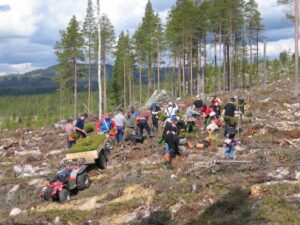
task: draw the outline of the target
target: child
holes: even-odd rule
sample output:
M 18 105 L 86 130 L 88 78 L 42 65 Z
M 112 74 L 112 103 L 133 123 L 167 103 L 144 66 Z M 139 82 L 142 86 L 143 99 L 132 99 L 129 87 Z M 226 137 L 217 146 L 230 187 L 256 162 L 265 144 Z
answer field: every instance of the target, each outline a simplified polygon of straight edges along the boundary
M 67 143 L 68 149 L 72 148 L 73 145 L 76 144 L 76 130 L 72 119 L 68 119 L 67 121 L 67 125 L 66 123 L 65 128 L 67 136 Z
M 233 159 L 234 157 L 235 151 L 235 147 L 237 144 L 237 143 L 234 139 L 235 135 L 231 133 L 232 134 L 227 135 L 227 139 L 225 139 L 224 144 L 224 155 L 226 159 Z

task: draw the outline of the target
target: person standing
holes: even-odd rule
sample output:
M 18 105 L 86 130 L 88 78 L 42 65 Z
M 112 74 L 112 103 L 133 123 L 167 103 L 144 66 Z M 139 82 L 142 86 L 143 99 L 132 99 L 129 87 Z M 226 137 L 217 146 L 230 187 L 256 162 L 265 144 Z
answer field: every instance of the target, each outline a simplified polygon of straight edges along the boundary
M 165 110 L 164 114 L 167 119 L 172 117 L 173 115 L 174 117 L 179 110 L 178 106 L 177 106 L 175 102 L 174 104 L 171 102 L 169 102 L 168 106 Z
M 203 100 L 202 100 L 200 95 L 198 95 L 197 94 L 196 99 L 193 103 L 193 109 L 199 111 L 200 111 L 200 110 L 204 105 Z
M 234 105 L 235 99 L 233 98 L 231 98 L 228 103 L 227 102 L 224 108 L 222 113 L 222 117 L 224 118 L 225 125 L 228 126 L 233 126 L 235 125 L 233 121 L 234 121 L 234 119 L 236 108 L 235 103 Z
M 152 137 L 151 132 L 150 126 L 152 126 L 152 116 L 150 110 L 146 109 L 142 109 L 141 113 L 139 117 L 140 136 L 143 136 L 143 130 L 145 129 L 147 132 L 148 137 Z
M 124 133 L 125 125 L 125 119 L 124 112 L 121 110 L 120 109 L 116 115 L 115 114 L 114 120 L 117 128 L 116 141 L 118 144 L 121 143 L 121 148 L 123 148 L 123 144 L 122 146 Z
M 160 108 L 156 103 L 153 103 L 151 107 L 152 119 L 153 124 L 152 129 L 153 134 L 154 132 L 158 131 L 158 120 L 159 122 L 158 114 L 161 109 Z
M 219 118 L 221 114 L 221 107 L 222 101 L 216 96 L 215 96 L 211 99 L 210 103 L 211 101 L 211 107 L 216 114 L 216 117 Z
M 114 120 L 110 117 L 109 113 L 105 113 L 103 117 L 103 118 L 100 119 L 96 126 L 96 131 L 97 129 L 98 134 L 109 134 L 110 131 L 114 130 L 116 133 L 117 128 Z
M 66 125 L 65 124 L 65 129 L 67 136 L 67 145 L 68 149 L 72 148 L 73 145 L 76 144 L 76 130 L 72 119 L 68 119 Z
M 82 114 L 80 118 L 77 119 L 75 126 L 76 131 L 78 139 L 79 138 L 86 138 L 87 136 L 87 134 L 85 130 L 84 131 L 85 121 L 86 117 L 87 119 L 87 114 Z

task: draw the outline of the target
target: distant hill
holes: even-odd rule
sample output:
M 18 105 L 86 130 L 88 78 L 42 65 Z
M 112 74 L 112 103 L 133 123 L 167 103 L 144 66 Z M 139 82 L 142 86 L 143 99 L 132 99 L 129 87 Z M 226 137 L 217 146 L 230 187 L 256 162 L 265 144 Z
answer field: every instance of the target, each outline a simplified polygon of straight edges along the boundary
M 0 76 L 0 96 L 7 96 L 30 95 L 41 94 L 55 92 L 60 85 L 55 81 L 55 77 L 59 75 L 58 74 L 55 69 L 55 66 L 52 66 L 46 69 L 41 69 L 25 73 L 25 74 L 16 75 L 12 74 L 13 75 Z M 86 64 L 82 64 L 78 66 L 78 75 L 79 79 L 78 84 L 78 90 L 83 91 L 87 90 L 87 80 L 88 68 Z M 93 64 L 92 69 L 92 85 L 94 90 L 98 89 L 97 88 L 97 66 Z M 162 81 L 165 77 L 165 74 L 172 72 L 172 68 L 161 68 L 161 77 Z M 111 80 L 113 71 L 113 65 L 106 65 L 109 80 Z M 147 69 L 143 69 L 142 82 L 147 84 Z M 134 73 L 134 77 L 138 80 L 139 76 L 138 69 L 135 69 Z M 153 68 L 155 74 L 158 68 Z
M 41 69 L 29 72 L 24 74 L 18 75 L 8 75 L 0 77 L 0 96 L 5 96 L 28 95 L 41 94 L 45 93 L 54 92 L 59 86 L 55 79 L 58 74 L 55 69 L 55 66 L 52 66 L 46 69 Z M 87 83 L 86 79 L 87 75 L 87 65 L 79 65 L 78 75 L 80 78 L 78 83 L 78 87 L 79 91 L 85 90 L 87 87 Z M 95 65 L 92 69 L 92 74 L 93 86 L 97 86 L 97 75 Z M 111 78 L 113 67 L 112 65 L 106 65 L 109 78 Z

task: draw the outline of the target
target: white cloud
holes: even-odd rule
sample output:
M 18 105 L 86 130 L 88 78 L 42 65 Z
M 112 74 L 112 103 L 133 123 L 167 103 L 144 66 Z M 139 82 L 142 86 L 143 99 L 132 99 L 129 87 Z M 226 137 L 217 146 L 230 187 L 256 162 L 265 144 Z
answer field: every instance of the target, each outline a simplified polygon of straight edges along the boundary
M 35 67 L 31 64 L 33 63 L 23 63 L 21 64 L 0 64 L 0 76 L 3 76 L 9 74 L 19 74 L 28 72 L 33 70 L 40 69 L 37 67 Z
M 267 53 L 268 57 L 272 59 L 273 58 L 278 58 L 280 52 L 283 52 L 284 50 L 288 51 L 289 50 L 292 52 L 294 52 L 294 39 L 284 39 L 282 40 L 281 40 L 270 42 L 267 43 Z M 262 53 L 263 51 L 263 44 L 260 44 L 260 49 Z
M 36 0 L 28 0 L 24 1 L 12 0 L 0 0 L 0 5 L 9 5 L 10 10 L 5 11 L 0 13 L 1 18 L 0 23 L 0 36 L 29 36 L 35 32 L 36 28 L 36 24 L 40 21 L 42 17 L 36 10 L 39 5 L 40 1 Z
M 86 14 L 87 0 L 0 0 L 0 5 L 9 5 L 9 10 L 0 11 L 0 38 L 3 40 L 0 44 L 0 74 L 25 72 L 32 68 L 51 65 L 56 62 L 52 46 L 59 37 L 59 30 L 65 29 L 72 15 L 75 15 L 81 22 Z M 279 52 L 293 48 L 291 25 L 284 21 L 284 16 L 283 7 L 279 7 L 275 0 L 257 0 L 265 24 L 268 31 L 264 33 L 268 38 L 272 42 L 268 43 L 268 55 L 271 57 L 278 56 Z M 122 30 L 126 32 L 128 30 L 131 35 L 142 20 L 146 4 L 148 0 L 100 0 L 101 4 L 101 13 L 105 13 L 110 19 L 115 28 L 117 36 Z M 153 0 L 154 11 L 160 10 L 159 14 L 163 21 L 165 21 L 170 7 L 174 4 L 175 0 Z M 286 40 L 274 41 L 282 38 L 287 38 Z M 93 0 L 94 6 L 97 0 Z

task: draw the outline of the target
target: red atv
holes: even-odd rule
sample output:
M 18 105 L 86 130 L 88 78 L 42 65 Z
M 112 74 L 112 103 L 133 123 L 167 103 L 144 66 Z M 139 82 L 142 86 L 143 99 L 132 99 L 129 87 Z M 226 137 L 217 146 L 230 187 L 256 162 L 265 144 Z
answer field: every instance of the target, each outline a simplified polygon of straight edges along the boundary
M 76 164 L 70 164 L 65 166 L 62 170 L 60 170 L 54 179 L 50 180 L 50 183 L 40 191 L 40 196 L 46 200 L 51 200 L 55 201 L 64 202 L 70 200 L 70 195 L 75 193 L 79 190 L 85 189 L 89 187 L 91 183 L 90 177 L 86 171 L 88 165 Z

